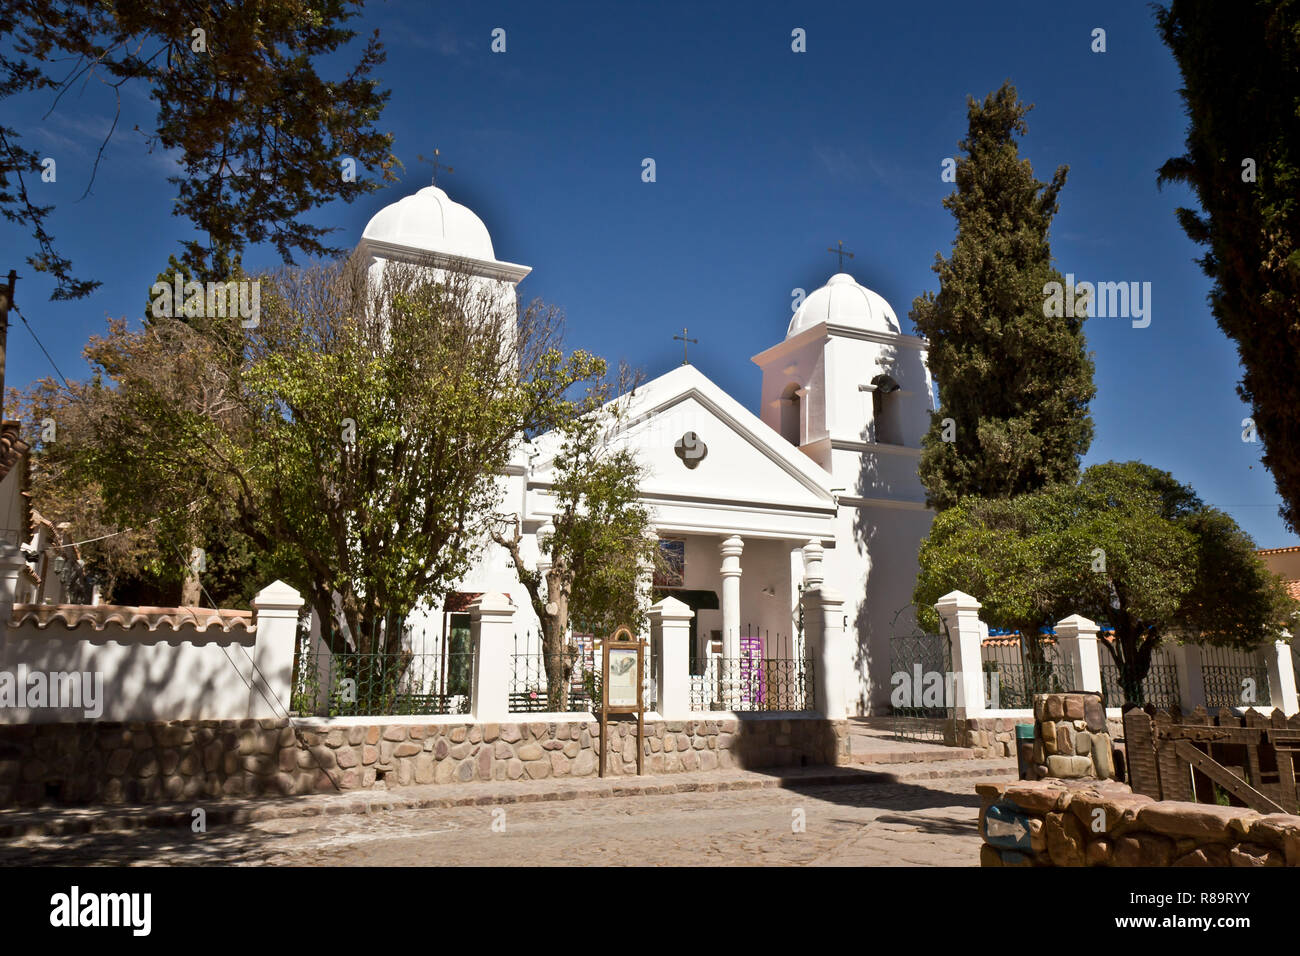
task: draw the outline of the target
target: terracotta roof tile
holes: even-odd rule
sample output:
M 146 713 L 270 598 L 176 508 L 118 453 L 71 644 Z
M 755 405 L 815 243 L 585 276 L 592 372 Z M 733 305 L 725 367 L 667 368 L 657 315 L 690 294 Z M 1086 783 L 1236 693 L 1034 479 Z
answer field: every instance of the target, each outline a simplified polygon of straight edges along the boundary
M 1291 546 L 1287 547 L 1267 549 L 1257 549 L 1257 554 L 1275 554 L 1300 552 L 1300 546 Z
M 88 628 L 101 633 L 111 623 L 129 630 L 142 629 L 152 633 L 164 628 L 175 632 L 190 625 L 200 632 L 233 632 L 256 633 L 252 611 L 190 607 L 165 608 L 106 605 L 42 605 L 14 604 L 9 627 L 15 627 L 32 621 L 43 631 L 56 621 L 69 631 Z

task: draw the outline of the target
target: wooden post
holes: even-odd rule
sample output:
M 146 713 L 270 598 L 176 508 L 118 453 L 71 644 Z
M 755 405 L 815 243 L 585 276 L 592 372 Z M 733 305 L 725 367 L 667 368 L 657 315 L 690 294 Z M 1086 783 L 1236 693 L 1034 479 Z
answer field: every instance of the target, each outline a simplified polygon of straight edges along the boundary
M 607 743 L 608 697 L 608 656 L 605 652 L 602 643 L 602 666 L 601 705 L 599 723 L 599 734 L 600 746 L 598 766 L 598 776 L 603 779 L 605 774 Z
M 644 775 L 644 711 L 644 686 L 645 682 L 644 667 L 644 661 L 645 641 L 639 639 L 637 643 L 637 693 L 638 697 L 637 718 L 637 776 Z
M 604 777 L 608 736 L 608 718 L 610 713 L 630 715 L 635 712 L 637 723 L 636 745 L 637 749 L 637 772 L 640 776 L 644 771 L 644 664 L 646 641 L 639 639 L 634 639 L 629 628 L 620 627 L 610 639 L 602 643 L 602 683 L 600 725 L 601 748 L 598 769 L 599 776 Z M 635 650 L 635 665 L 636 704 L 621 704 L 610 707 L 610 663 L 613 649 Z

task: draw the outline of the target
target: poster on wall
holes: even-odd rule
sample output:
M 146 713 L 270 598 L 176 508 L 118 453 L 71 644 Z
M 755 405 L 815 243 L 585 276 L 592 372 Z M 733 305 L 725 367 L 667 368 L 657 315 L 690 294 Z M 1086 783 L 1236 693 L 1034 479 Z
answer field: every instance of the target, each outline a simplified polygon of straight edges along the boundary
M 674 588 L 684 587 L 685 541 L 680 539 L 660 539 L 659 547 L 661 561 L 654 573 L 653 585 L 657 587 Z
M 637 708 L 639 703 L 638 692 L 638 670 L 637 665 L 639 653 L 638 648 L 623 648 L 607 647 L 606 652 L 609 656 L 608 707 L 613 708 Z

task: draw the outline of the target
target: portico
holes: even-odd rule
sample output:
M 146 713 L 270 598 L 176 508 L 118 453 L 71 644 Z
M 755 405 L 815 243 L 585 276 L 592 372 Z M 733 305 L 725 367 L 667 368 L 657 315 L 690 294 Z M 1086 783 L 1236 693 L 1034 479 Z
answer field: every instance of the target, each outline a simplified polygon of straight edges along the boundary
M 684 534 L 665 529 L 660 531 L 661 547 L 674 563 L 672 576 L 656 575 L 651 594 L 656 601 L 671 595 L 692 609 L 690 658 L 693 672 L 699 673 L 703 662 L 712 656 L 735 660 L 743 656 L 790 659 L 803 654 L 798 629 L 798 601 L 801 586 L 805 586 L 805 555 L 811 547 L 820 558 L 822 547 L 819 542 L 798 541 L 791 538 L 747 538 L 739 534 Z

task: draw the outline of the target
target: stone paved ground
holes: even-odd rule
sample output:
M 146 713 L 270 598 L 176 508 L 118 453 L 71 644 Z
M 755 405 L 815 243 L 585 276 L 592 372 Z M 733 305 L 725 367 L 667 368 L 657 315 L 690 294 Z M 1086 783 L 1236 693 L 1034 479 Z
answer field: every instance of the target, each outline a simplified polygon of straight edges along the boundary
M 0 843 L 0 865 L 287 865 L 320 866 L 377 865 L 828 865 L 851 866 L 906 865 L 978 866 L 977 800 L 972 777 L 942 776 L 943 768 L 930 767 L 884 779 L 863 775 L 864 783 L 825 784 L 652 794 L 611 798 L 580 792 L 567 799 L 497 805 L 435 807 L 287 817 L 240 825 L 214 826 L 201 835 L 176 827 L 130 831 L 13 838 Z M 803 833 L 792 825 L 802 818 Z

